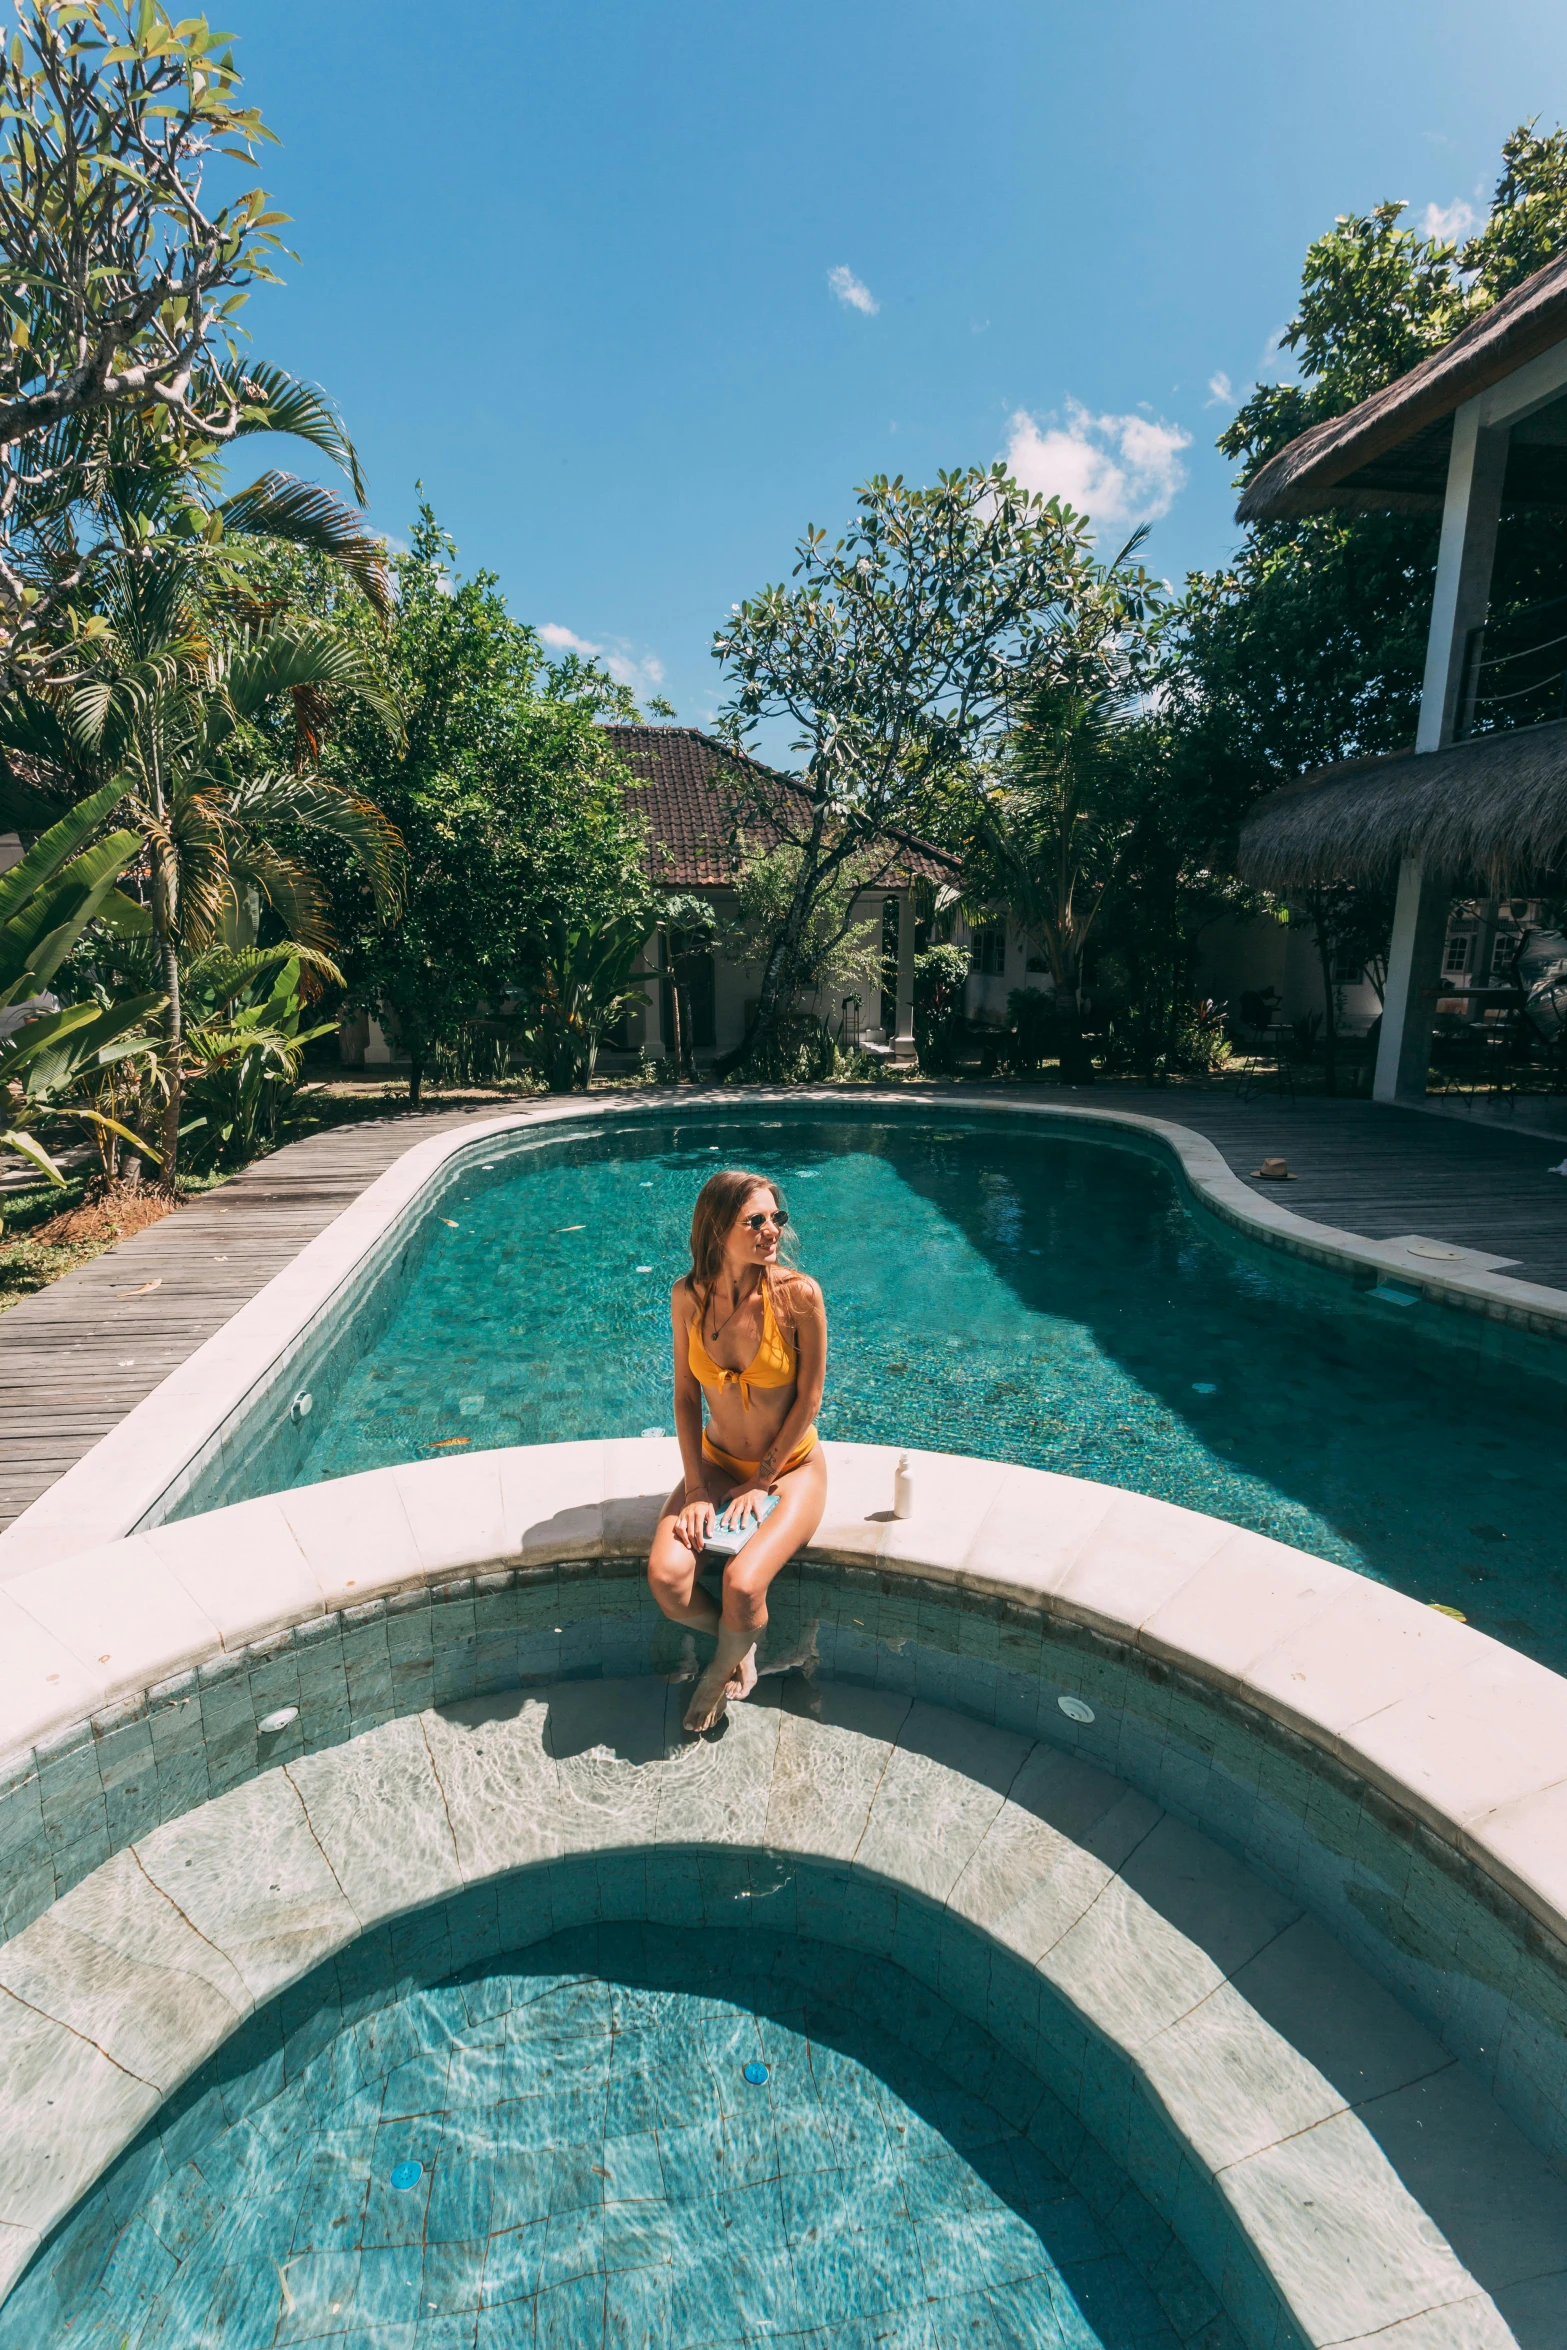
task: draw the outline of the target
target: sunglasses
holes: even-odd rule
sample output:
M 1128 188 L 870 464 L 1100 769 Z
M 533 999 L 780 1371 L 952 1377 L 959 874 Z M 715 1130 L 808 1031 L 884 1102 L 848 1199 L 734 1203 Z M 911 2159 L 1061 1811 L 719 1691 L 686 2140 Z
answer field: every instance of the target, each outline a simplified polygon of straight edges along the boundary
M 744 1227 L 755 1233 L 759 1233 L 763 1227 L 771 1224 L 781 1231 L 789 1222 L 788 1210 L 779 1209 L 771 1212 L 760 1212 L 745 1217 L 740 1220 Z

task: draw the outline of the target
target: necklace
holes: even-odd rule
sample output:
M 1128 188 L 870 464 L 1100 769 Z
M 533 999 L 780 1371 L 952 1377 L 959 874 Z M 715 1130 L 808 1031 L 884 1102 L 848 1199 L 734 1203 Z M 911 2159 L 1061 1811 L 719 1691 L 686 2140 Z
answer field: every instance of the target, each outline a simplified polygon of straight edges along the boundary
M 712 1340 L 716 1340 L 748 1300 L 748 1295 L 753 1293 L 746 1293 L 737 1298 L 728 1315 L 725 1316 L 722 1322 L 715 1321 L 711 1333 Z

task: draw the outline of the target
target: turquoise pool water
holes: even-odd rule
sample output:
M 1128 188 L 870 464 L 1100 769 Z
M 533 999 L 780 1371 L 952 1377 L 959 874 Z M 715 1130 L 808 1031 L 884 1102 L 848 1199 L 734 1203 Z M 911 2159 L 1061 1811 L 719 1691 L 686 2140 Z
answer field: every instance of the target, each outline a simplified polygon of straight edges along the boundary
M 1178 2332 L 1115 2230 L 1115 2214 L 1141 2201 L 1080 2136 L 1073 2182 L 1025 2132 L 1044 2092 L 993 2041 L 892 1964 L 790 1936 L 626 1926 L 584 1929 L 353 2016 L 354 1974 L 325 2000 L 294 1994 L 249 2033 L 130 2153 L 52 2242 L 0 2314 L 2 2350 L 247 2350 L 303 2342 L 364 2350 L 710 2350 L 762 2340 L 817 2350 L 1180 2350 L 1181 2339 L 1238 2350 L 1237 2337 L 1192 2272 L 1190 2322 Z M 1169 2282 L 1183 2271 L 1159 2229 Z
M 728 1118 L 636 1125 L 540 1144 L 471 1168 L 429 1210 L 397 1270 L 308 1379 L 314 1409 L 299 1426 L 280 1413 L 191 1498 L 200 1506 L 453 1449 L 672 1430 L 668 1304 L 698 1187 L 715 1165 L 741 1159 L 780 1181 L 795 1221 L 801 1262 L 823 1282 L 832 1326 L 823 1433 L 1009 1459 L 1142 1491 L 1233 1520 L 1447 1606 L 1559 1669 L 1567 1669 L 1567 1470 L 1562 1392 L 1434 1342 L 1423 1305 L 1409 1313 L 1205 1239 L 1164 1166 L 1146 1155 L 1004 1123 Z

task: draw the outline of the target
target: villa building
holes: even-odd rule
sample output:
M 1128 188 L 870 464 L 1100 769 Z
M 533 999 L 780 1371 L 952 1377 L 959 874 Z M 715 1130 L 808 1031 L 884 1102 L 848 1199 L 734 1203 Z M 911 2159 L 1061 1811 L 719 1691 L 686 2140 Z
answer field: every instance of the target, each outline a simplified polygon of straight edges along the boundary
M 1442 525 L 1417 736 L 1412 751 L 1332 766 L 1288 785 L 1261 802 L 1242 832 L 1241 869 L 1248 879 L 1281 891 L 1315 882 L 1397 877 L 1397 900 L 1374 1085 L 1376 1098 L 1391 1102 L 1425 1097 L 1434 1015 L 1452 1006 L 1482 1019 L 1504 987 L 1522 933 L 1561 886 L 1567 822 L 1567 600 L 1556 600 L 1488 631 L 1488 603 L 1499 523 L 1508 509 L 1567 509 L 1567 256 L 1535 274 L 1397 382 L 1298 437 L 1256 474 L 1237 509 L 1241 522 L 1287 520 L 1332 508 L 1441 512 Z
M 765 768 L 699 729 L 674 725 L 613 725 L 604 729 L 637 782 L 633 803 L 645 829 L 649 876 L 662 897 L 693 897 L 712 910 L 714 928 L 660 926 L 647 940 L 636 978 L 650 1001 L 630 1014 L 600 1056 L 605 1069 L 630 1067 L 644 1056 L 709 1065 L 739 1047 L 760 986 L 761 966 L 729 951 L 739 926 L 738 871 L 743 855 L 777 847 L 782 834 L 768 807 L 786 823 L 791 801 L 805 808 L 805 795 L 795 779 Z M 958 861 L 930 844 L 896 832 L 879 845 L 880 859 L 854 905 L 855 923 L 880 926 L 885 984 L 852 980 L 803 998 L 802 1010 L 827 1022 L 834 1035 L 901 1066 L 914 1062 L 914 963 L 921 908 L 944 900 L 951 933 L 973 949 L 965 1008 L 973 1018 L 1000 1024 L 1012 988 L 1051 984 L 1017 926 L 999 921 L 972 930 L 954 904 L 961 879 Z M 377 1021 L 360 1016 L 342 1026 L 343 1058 L 356 1065 L 386 1065 L 396 1059 L 396 1045 Z
M 713 909 L 718 933 L 659 928 L 643 950 L 642 983 L 651 998 L 646 1010 L 632 1015 L 619 1042 L 621 1052 L 667 1058 L 675 1051 L 677 1010 L 683 1047 L 700 1064 L 734 1051 L 740 1044 L 761 983 L 761 966 L 724 950 L 738 923 L 737 871 L 743 855 L 777 847 L 793 802 L 804 812 L 807 796 L 792 778 L 767 769 L 694 727 L 615 724 L 605 730 L 639 784 L 634 803 L 646 828 L 650 875 L 661 894 L 695 896 Z M 914 1059 L 913 1006 L 918 896 L 955 892 L 960 878 L 957 862 L 930 845 L 896 833 L 881 844 L 882 859 L 854 904 L 855 921 L 880 926 L 888 984 L 879 990 L 860 981 L 829 987 L 804 1000 L 802 1009 L 827 1022 L 835 1034 L 903 1064 Z

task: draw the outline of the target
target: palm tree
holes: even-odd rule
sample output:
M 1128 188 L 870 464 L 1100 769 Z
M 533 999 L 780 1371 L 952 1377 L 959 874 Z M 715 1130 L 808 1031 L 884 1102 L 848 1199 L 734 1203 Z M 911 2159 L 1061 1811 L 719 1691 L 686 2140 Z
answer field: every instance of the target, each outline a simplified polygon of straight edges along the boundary
M 209 947 L 252 890 L 274 909 L 291 941 L 323 954 L 333 945 L 322 886 L 301 858 L 278 845 L 278 833 L 318 832 L 339 842 L 359 861 L 382 913 L 394 910 L 401 896 L 401 836 L 371 801 L 319 774 L 309 724 L 297 725 L 293 763 L 280 766 L 256 721 L 287 697 L 303 717 L 329 694 L 354 694 L 396 735 L 402 720 L 361 640 L 331 623 L 271 613 L 248 590 L 247 554 L 282 539 L 329 554 L 381 605 L 389 596 L 382 544 L 368 533 L 361 514 L 320 486 L 272 472 L 230 498 L 217 497 L 210 452 L 188 453 L 177 468 L 135 441 L 136 424 L 117 417 L 105 427 L 94 504 L 110 521 L 109 550 L 93 562 L 94 610 L 80 627 L 78 656 L 64 680 L 0 701 L 0 740 L 78 796 L 115 777 L 126 784 L 124 812 L 139 829 L 166 1010 L 163 1184 L 172 1189 L 177 1169 L 181 1087 L 180 953 Z M 327 403 L 274 371 L 250 370 L 271 388 L 252 429 L 287 429 L 340 457 L 362 491 L 355 457 Z
M 1156 769 L 1151 730 L 1139 717 L 1133 653 L 1152 587 L 1140 568 L 1124 568 L 1144 535 L 1141 529 L 1068 607 L 1044 662 L 1021 697 L 998 777 L 978 791 L 968 881 L 970 894 L 1005 903 L 1024 931 L 1044 947 L 1053 980 L 1061 1040 L 1061 1082 L 1087 1082 L 1093 1076 L 1081 1029 L 1084 956 L 1089 938 L 1138 817 L 1146 804 Z

